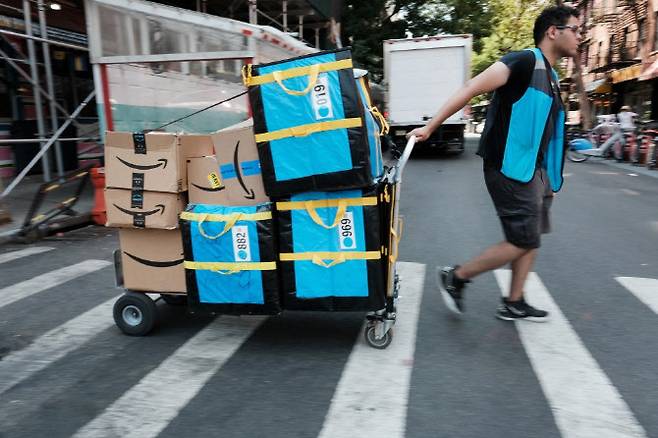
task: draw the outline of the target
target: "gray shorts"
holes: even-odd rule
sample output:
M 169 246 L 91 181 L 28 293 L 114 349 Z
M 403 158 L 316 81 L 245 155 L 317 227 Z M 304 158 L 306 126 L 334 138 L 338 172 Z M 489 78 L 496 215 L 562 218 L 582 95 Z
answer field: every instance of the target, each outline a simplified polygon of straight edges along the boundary
M 544 169 L 537 169 L 531 181 L 527 183 L 519 182 L 508 178 L 499 171 L 492 168 L 485 168 L 484 175 L 486 185 L 500 219 L 506 240 L 510 243 L 520 248 L 529 249 L 540 248 L 540 234 L 551 232 L 550 218 L 550 208 L 552 204 L 553 195 L 547 173 Z

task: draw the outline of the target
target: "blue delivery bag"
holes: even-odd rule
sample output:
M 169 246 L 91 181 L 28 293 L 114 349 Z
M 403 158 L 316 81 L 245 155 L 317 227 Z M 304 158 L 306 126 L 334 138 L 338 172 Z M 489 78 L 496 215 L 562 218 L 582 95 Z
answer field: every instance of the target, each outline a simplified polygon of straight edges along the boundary
M 265 203 L 260 205 L 235 207 L 199 204 L 190 205 L 180 216 L 180 221 L 182 233 L 189 307 L 229 314 L 275 314 L 281 312 L 280 304 L 271 203 Z
M 249 89 L 249 95 L 254 121 L 254 128 L 266 193 L 271 197 L 280 197 L 307 191 L 322 190 L 338 190 L 371 186 L 373 181 L 364 108 L 353 75 L 351 54 L 348 48 L 329 52 L 323 52 L 268 64 L 245 66 L 243 78 Z
M 283 308 L 297 310 L 362 311 L 383 309 L 386 302 L 385 280 L 385 258 L 381 255 L 384 250 L 381 226 L 383 219 L 377 188 L 372 189 L 331 192 L 312 192 L 294 195 L 287 200 L 276 203 L 280 255 L 279 260 Z
M 369 143 L 369 156 L 372 176 L 376 180 L 382 177 L 384 172 L 381 141 L 381 137 L 389 132 L 389 125 L 378 109 L 373 103 L 370 94 L 370 89 L 367 76 L 368 72 L 360 69 L 355 69 L 354 74 L 362 104 L 363 104 Z

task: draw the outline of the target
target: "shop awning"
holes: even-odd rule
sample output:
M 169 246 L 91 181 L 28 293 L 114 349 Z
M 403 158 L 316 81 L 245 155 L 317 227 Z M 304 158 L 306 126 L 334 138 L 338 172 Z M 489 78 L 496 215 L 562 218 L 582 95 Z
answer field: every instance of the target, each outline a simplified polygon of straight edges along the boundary
M 600 94 L 613 92 L 609 82 L 605 78 L 603 79 L 596 80 L 589 83 L 585 86 L 585 91 L 588 93 L 600 93 Z
M 643 81 L 652 79 L 656 77 L 658 77 L 658 60 L 655 60 L 649 67 L 643 71 L 638 79 L 639 81 Z

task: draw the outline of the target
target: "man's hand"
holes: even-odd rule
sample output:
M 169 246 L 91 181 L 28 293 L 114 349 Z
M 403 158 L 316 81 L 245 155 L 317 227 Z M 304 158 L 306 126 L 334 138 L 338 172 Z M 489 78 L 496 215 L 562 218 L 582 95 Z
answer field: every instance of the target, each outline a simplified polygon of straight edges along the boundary
M 429 126 L 422 126 L 424 127 L 416 128 L 413 130 L 406 134 L 406 138 L 408 139 L 414 136 L 416 137 L 416 141 L 420 142 L 425 141 L 429 138 L 432 132 L 428 127 Z

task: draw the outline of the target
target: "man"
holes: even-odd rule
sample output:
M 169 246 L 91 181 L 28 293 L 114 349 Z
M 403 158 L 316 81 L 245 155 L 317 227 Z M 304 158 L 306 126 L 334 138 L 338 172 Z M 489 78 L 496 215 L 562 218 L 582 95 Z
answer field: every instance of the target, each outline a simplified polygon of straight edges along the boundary
M 639 115 L 633 112 L 632 113 L 630 106 L 626 105 L 621 107 L 621 111 L 617 114 L 617 118 L 620 124 L 620 128 L 624 131 L 630 132 L 634 132 L 636 127 L 635 126 L 635 120 Z
M 547 321 L 548 313 L 530 306 L 524 299 L 524 282 L 533 265 L 540 243 L 540 234 L 550 231 L 549 214 L 553 193 L 558 191 L 563 184 L 562 172 L 564 160 L 564 111 L 560 96 L 557 75 L 552 68 L 563 57 L 576 57 L 581 36 L 577 10 L 562 5 L 546 8 L 535 21 L 533 35 L 536 48 L 507 54 L 480 74 L 466 83 L 438 112 L 426 126 L 411 131 L 408 136 L 414 135 L 418 141 L 423 141 L 450 116 L 466 105 L 474 96 L 495 91 L 488 112 L 478 152 L 484 162 L 484 178 L 502 225 L 506 240 L 492 246 L 473 259 L 463 264 L 439 269 L 438 274 L 439 289 L 447 307 L 458 315 L 464 311 L 463 297 L 464 287 L 475 276 L 511 263 L 512 275 L 509 297 L 503 299 L 495 315 L 502 320 L 520 320 Z

